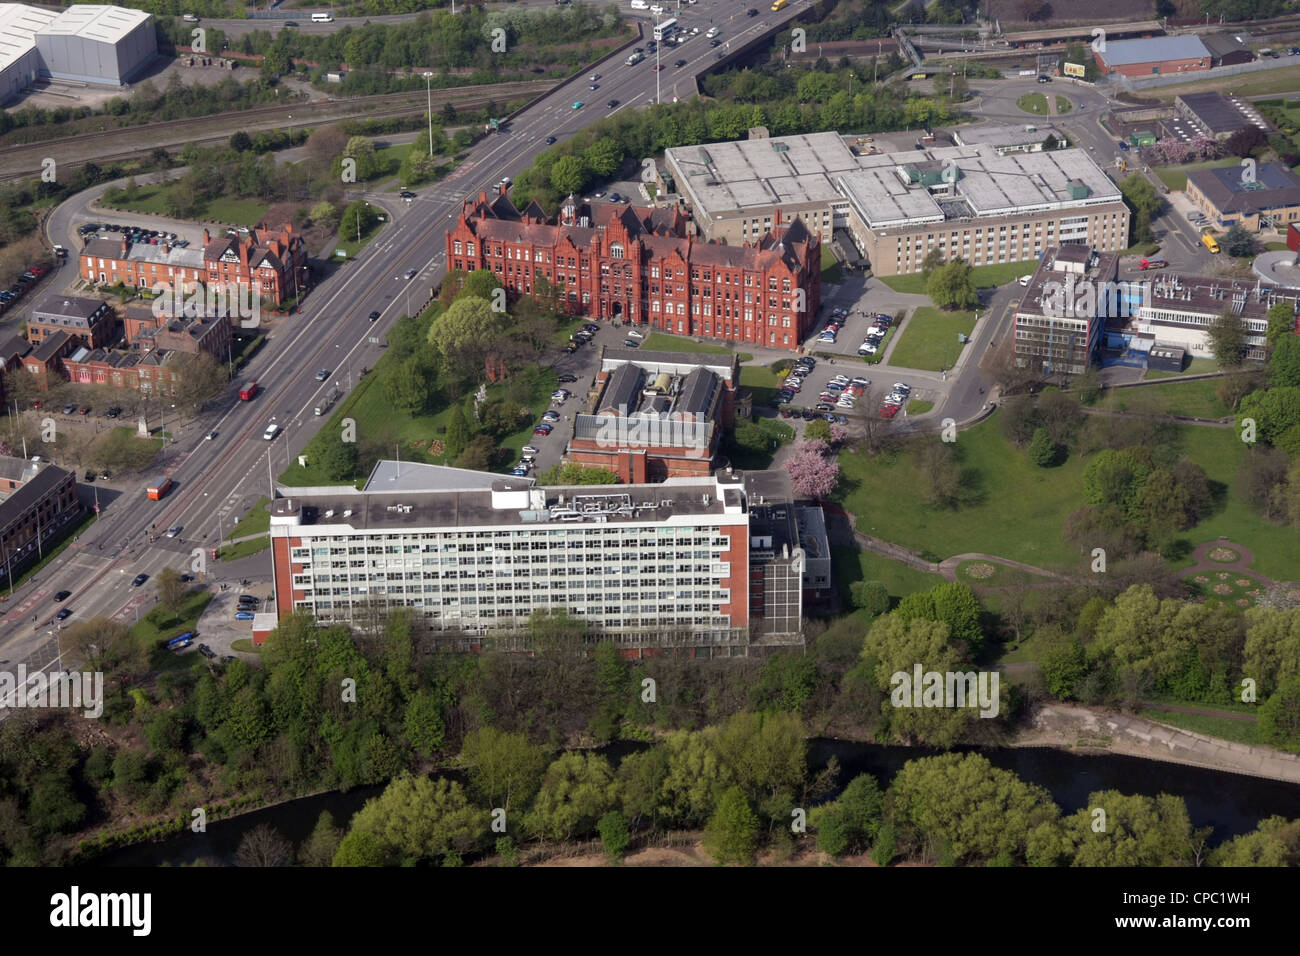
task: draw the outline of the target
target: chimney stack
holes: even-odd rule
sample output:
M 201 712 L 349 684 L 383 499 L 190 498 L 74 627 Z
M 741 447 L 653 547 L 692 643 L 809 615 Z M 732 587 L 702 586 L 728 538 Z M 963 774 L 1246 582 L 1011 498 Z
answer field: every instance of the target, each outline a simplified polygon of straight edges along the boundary
M 208 229 L 204 227 L 203 234 L 203 241 L 205 246 L 210 243 L 210 234 Z
M 126 238 L 123 238 L 121 242 L 121 256 L 125 259 L 127 255 L 128 251 L 128 242 Z

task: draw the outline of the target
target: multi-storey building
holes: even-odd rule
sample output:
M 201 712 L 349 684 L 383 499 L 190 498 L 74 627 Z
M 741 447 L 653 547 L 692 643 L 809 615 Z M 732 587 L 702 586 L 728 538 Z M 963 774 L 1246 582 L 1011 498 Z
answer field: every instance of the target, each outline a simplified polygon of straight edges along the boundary
M 593 637 L 612 639 L 628 650 L 674 647 L 693 653 L 744 654 L 755 644 L 797 643 L 801 626 L 804 559 L 788 476 L 782 472 L 674 478 L 659 484 L 544 488 L 523 479 L 381 461 L 364 488 L 313 488 L 272 502 L 271 535 L 277 613 L 282 617 L 296 610 L 310 611 L 320 621 L 349 622 L 365 619 L 375 608 L 410 607 L 431 630 L 461 637 L 466 648 L 478 648 L 485 636 L 517 634 L 534 611 L 562 610 L 585 621 Z
M 705 237 L 741 242 L 796 214 L 825 240 L 835 228 L 847 230 L 877 276 L 919 272 L 926 256 L 937 248 L 948 260 L 960 257 L 975 265 L 1033 260 L 1049 245 L 1079 241 L 1109 251 L 1127 247 L 1129 214 L 1118 188 L 1082 149 L 1042 149 L 1050 133 L 1034 130 L 1028 139 L 994 131 L 986 143 L 978 130 L 970 133 L 976 144 L 889 153 L 858 153 L 834 132 L 666 149 L 666 166 Z
M 1252 167 L 1238 166 L 1193 170 L 1188 173 L 1185 193 L 1188 199 L 1220 228 L 1227 229 L 1238 224 L 1252 232 L 1268 226 L 1283 231 L 1288 223 L 1300 221 L 1300 178 L 1282 163 L 1260 163 Z
M 0 461 L 0 566 L 0 573 L 13 573 L 43 555 L 43 548 L 53 543 L 64 529 L 82 515 L 83 510 L 78 498 L 74 474 L 48 463 L 29 462 L 22 459 L 3 457 Z
M 576 414 L 565 455 L 569 460 L 614 471 L 623 483 L 638 484 L 685 476 L 705 477 L 712 471 L 725 429 L 734 425 L 739 360 L 733 355 L 729 361 L 712 363 L 699 353 L 675 353 L 603 347 L 596 382 L 583 410 Z
M 133 310 L 129 307 L 125 324 L 128 344 L 141 352 L 157 349 L 193 354 L 207 354 L 222 364 L 228 360 L 232 343 L 232 323 L 227 315 L 194 318 L 184 317 L 157 317 L 143 309 Z
M 83 345 L 99 347 L 109 344 L 116 331 L 116 315 L 110 305 L 102 300 L 73 296 L 49 295 L 32 310 L 27 323 L 27 336 L 33 347 L 41 344 L 48 335 L 65 330 Z
M 309 288 L 309 273 L 306 249 L 302 237 L 294 233 L 292 224 L 285 224 L 275 236 L 262 229 L 255 229 L 245 238 L 212 238 L 205 228 L 203 248 L 179 248 L 166 244 L 132 244 L 125 239 L 92 238 L 85 244 L 80 256 L 80 276 L 87 281 L 96 284 L 122 284 L 152 289 L 160 287 L 180 288 L 181 283 L 228 286 L 238 284 L 252 289 L 253 296 L 278 305 Z
M 779 214 L 770 229 L 750 243 L 729 247 L 688 238 L 684 219 L 677 211 L 608 204 L 590 216 L 571 195 L 562 206 L 559 225 L 549 224 L 535 202 L 519 214 L 502 189 L 495 198 L 482 192 L 476 202 L 464 202 L 456 225 L 446 233 L 446 257 L 450 270 L 492 269 L 511 296 L 532 293 L 540 282 L 556 291 L 558 308 L 570 314 L 642 324 L 671 333 L 796 350 L 811 327 L 820 303 L 820 243 L 801 221 L 784 222 Z
M 1048 373 L 1081 374 L 1088 368 L 1110 320 L 1128 315 L 1133 306 L 1132 291 L 1116 282 L 1119 256 L 1113 253 L 1099 253 L 1079 244 L 1048 248 L 1023 294 L 1014 316 L 1014 340 L 1016 358 Z
M 1227 310 L 1238 316 L 1245 327 L 1248 359 L 1262 362 L 1267 356 L 1266 334 L 1268 326 L 1267 312 L 1278 302 L 1288 301 L 1300 313 L 1300 291 L 1279 289 L 1254 281 L 1236 280 L 1210 276 L 1190 276 L 1173 273 L 1159 273 L 1145 287 L 1141 305 L 1125 330 L 1137 340 L 1182 347 L 1190 356 L 1210 358 L 1215 356 L 1207 334 L 1208 327 Z

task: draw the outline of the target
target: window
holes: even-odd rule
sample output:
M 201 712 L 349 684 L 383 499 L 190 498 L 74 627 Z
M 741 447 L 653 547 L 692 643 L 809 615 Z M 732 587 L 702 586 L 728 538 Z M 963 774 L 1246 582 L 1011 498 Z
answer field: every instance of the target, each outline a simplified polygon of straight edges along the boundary
M 610 254 L 612 258 L 619 259 L 624 258 L 624 250 L 622 245 L 618 243 L 613 243 L 610 247 Z

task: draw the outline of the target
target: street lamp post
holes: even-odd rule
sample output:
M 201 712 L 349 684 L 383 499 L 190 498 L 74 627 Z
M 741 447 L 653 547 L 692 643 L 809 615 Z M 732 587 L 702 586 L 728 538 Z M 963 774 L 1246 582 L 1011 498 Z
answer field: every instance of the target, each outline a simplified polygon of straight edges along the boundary
M 433 141 L 431 95 L 431 78 L 435 75 L 431 72 L 424 72 L 423 75 L 426 80 L 427 103 L 429 132 L 429 153 L 431 160 L 434 154 Z

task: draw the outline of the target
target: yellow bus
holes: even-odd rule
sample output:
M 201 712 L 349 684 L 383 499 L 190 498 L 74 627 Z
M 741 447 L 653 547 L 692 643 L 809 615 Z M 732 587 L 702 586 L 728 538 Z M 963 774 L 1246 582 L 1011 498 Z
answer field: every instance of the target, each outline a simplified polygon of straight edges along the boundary
M 1220 253 L 1220 248 L 1213 234 L 1207 232 L 1202 235 L 1202 242 L 1209 251 L 1214 254 Z
M 774 0 L 774 1 L 770 9 L 774 12 L 783 9 L 787 4 L 789 0 Z

